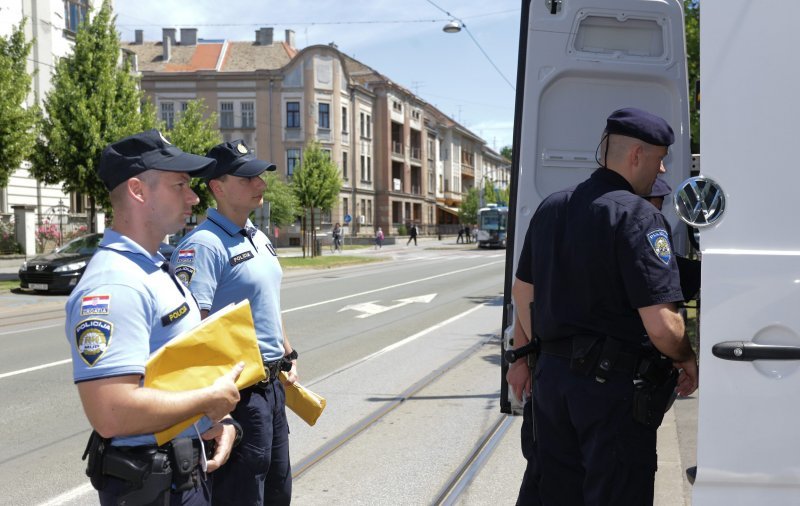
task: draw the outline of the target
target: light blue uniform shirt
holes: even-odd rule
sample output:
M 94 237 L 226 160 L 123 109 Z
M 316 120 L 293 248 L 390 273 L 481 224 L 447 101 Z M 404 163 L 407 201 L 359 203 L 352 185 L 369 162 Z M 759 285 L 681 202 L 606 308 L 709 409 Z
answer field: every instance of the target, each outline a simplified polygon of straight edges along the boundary
M 249 300 L 259 347 L 265 361 L 281 360 L 284 354 L 282 324 L 280 308 L 280 289 L 282 273 L 274 248 L 265 234 L 255 229 L 248 219 L 246 226 L 254 231 L 252 239 L 242 234 L 241 229 L 215 209 L 210 209 L 206 220 L 182 241 L 172 256 L 171 262 L 176 274 L 190 289 L 196 298 L 200 308 L 208 310 L 210 315 L 231 303 Z
M 65 332 L 71 348 L 74 382 L 79 382 L 124 375 L 144 375 L 146 362 L 151 354 L 175 337 L 197 325 L 201 321 L 199 308 L 188 290 L 160 267 L 167 260 L 159 253 L 152 255 L 132 240 L 111 229 L 107 229 L 98 250 L 89 263 L 83 276 L 67 301 Z M 120 446 L 156 445 L 154 434 L 114 437 L 112 444 Z M 198 423 L 198 430 L 201 434 L 211 426 L 211 421 L 204 416 Z M 196 429 L 190 427 L 178 437 L 197 437 Z

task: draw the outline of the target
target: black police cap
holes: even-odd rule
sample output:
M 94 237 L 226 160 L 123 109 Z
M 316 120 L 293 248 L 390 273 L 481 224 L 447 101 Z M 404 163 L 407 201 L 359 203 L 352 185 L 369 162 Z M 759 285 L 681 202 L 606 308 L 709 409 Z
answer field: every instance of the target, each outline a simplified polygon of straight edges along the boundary
M 178 172 L 184 172 L 194 177 L 203 177 L 214 168 L 216 161 L 208 158 L 184 152 L 167 141 L 158 130 L 152 129 L 122 139 L 109 145 L 103 150 L 97 170 L 98 176 L 110 192 L 120 184 L 137 175 L 148 170 L 156 170 Z
M 225 175 L 232 175 L 242 177 L 251 177 L 260 175 L 265 171 L 272 171 L 276 170 L 276 165 L 256 158 L 252 152 L 242 140 L 234 140 L 236 141 L 224 142 L 210 149 L 206 156 L 217 161 L 216 169 L 205 177 L 207 181 L 221 177 Z
M 649 194 L 644 197 L 647 198 L 653 198 L 664 197 L 670 194 L 672 190 L 668 183 L 664 180 L 658 176 L 655 181 L 651 190 Z
M 668 146 L 674 143 L 674 133 L 671 127 L 663 118 L 640 109 L 634 108 L 625 108 L 614 111 L 607 119 L 606 133 L 615 134 L 636 138 L 654 146 Z

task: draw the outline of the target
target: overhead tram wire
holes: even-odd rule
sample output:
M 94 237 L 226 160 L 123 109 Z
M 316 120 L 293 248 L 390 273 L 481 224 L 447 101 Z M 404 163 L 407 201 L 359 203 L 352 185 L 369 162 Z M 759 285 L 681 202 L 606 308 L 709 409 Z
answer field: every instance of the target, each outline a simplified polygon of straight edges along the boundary
M 460 23 L 461 28 L 463 28 L 489 62 L 508 85 L 515 91 L 515 87 L 511 82 L 502 72 L 478 42 L 462 19 L 455 16 L 439 6 L 431 0 L 425 0 L 430 4 L 450 17 L 450 21 L 454 20 Z

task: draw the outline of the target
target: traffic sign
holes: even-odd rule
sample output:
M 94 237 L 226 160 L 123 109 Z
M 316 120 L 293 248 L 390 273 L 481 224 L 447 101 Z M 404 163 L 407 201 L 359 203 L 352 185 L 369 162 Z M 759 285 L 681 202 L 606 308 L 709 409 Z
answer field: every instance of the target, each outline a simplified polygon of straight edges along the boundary
M 346 214 L 344 217 L 344 222 L 349 224 L 352 220 L 352 218 L 350 214 Z

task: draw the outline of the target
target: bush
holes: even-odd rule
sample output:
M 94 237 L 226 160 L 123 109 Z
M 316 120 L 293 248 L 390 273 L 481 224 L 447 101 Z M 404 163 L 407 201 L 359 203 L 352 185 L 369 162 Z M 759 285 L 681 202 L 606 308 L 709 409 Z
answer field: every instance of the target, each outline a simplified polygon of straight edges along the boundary
M 51 221 L 47 218 L 43 220 L 42 224 L 37 227 L 35 231 L 36 243 L 38 252 L 45 252 L 50 242 L 51 242 L 57 245 L 61 238 L 61 232 L 58 224 L 49 222 Z
M 17 254 L 22 253 L 22 246 L 16 241 L 16 237 L 14 229 L 14 223 L 10 222 L 0 221 L 0 254 Z
M 406 235 L 408 231 L 407 230 L 406 226 L 403 224 L 402 224 L 398 226 L 398 235 L 402 236 Z

